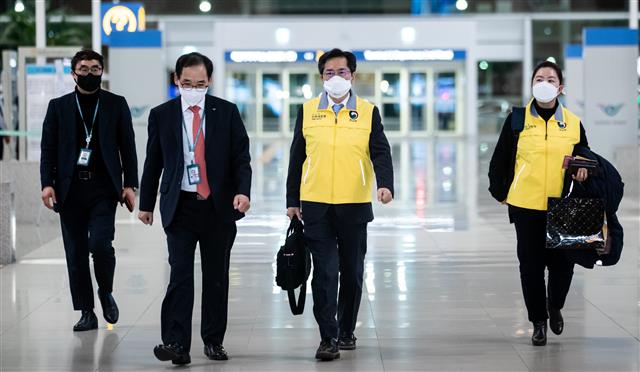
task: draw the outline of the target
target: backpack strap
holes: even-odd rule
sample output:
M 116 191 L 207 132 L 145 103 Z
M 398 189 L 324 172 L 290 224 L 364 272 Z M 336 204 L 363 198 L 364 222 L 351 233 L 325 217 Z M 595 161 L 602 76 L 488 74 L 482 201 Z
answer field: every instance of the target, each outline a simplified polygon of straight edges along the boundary
M 293 315 L 299 315 L 303 313 L 305 305 L 307 281 L 305 281 L 300 287 L 300 291 L 297 302 L 295 295 L 295 290 L 289 290 L 287 291 L 290 308 Z
M 525 107 L 513 107 L 511 115 L 511 128 L 514 134 L 518 134 L 524 129 L 525 111 Z

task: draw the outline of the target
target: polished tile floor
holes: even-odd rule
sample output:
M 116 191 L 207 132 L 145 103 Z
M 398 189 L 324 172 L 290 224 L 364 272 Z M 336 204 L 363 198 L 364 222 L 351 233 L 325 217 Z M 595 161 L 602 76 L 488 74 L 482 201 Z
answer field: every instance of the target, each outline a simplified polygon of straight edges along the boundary
M 225 345 L 232 358 L 226 362 L 211 362 L 204 357 L 199 336 L 199 299 L 194 309 L 194 336 L 191 366 L 182 369 L 200 371 L 640 371 L 640 323 L 639 218 L 638 195 L 627 195 L 619 215 L 626 230 L 624 255 L 618 266 L 588 270 L 578 267 L 565 310 L 566 329 L 562 336 L 550 335 L 547 347 L 533 347 L 530 343 L 531 325 L 527 320 L 519 284 L 513 227 L 508 224 L 505 209 L 492 200 L 486 191 L 487 160 L 492 150 L 490 143 L 459 140 L 393 140 L 394 161 L 396 168 L 396 200 L 388 206 L 375 205 L 376 219 L 370 226 L 364 292 L 357 329 L 358 351 L 342 352 L 342 359 L 327 364 L 313 359 L 319 336 L 311 310 L 312 302 L 310 292 L 305 314 L 295 317 L 290 314 L 286 297 L 274 284 L 274 258 L 287 224 L 284 214 L 284 180 L 286 176 L 288 142 L 276 140 L 252 143 L 254 171 L 253 206 L 250 215 L 239 223 L 239 233 L 232 255 L 229 325 Z M 163 371 L 173 368 L 154 359 L 151 348 L 160 341 L 159 323 L 161 303 L 169 273 L 164 235 L 159 223 L 148 229 L 120 209 L 118 216 L 115 246 L 117 251 L 115 294 L 122 310 L 119 323 L 110 327 L 101 320 L 100 330 L 74 334 L 70 329 L 80 315 L 72 311 L 61 239 L 57 238 L 21 257 L 17 263 L 0 269 L 0 371 Z M 201 276 L 196 268 L 196 294 Z

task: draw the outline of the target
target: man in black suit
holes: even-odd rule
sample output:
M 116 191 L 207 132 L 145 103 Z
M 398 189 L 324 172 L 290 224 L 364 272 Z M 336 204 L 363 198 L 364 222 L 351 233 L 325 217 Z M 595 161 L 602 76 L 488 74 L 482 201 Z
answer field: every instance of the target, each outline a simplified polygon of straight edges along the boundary
M 136 149 L 130 111 L 125 98 L 99 88 L 104 67 L 103 56 L 91 50 L 84 50 L 77 53 L 71 61 L 73 78 L 76 82 L 76 91 L 50 101 L 43 125 L 40 168 L 43 204 L 48 208 L 59 212 L 65 249 L 70 286 L 74 309 L 82 312 L 81 318 L 74 327 L 74 331 L 85 331 L 97 328 L 97 319 L 93 311 L 94 299 L 89 263 L 89 252 L 93 257 L 95 277 L 99 287 L 98 294 L 106 321 L 113 324 L 117 322 L 119 315 L 118 307 L 112 295 L 115 266 L 115 253 L 112 243 L 115 231 L 115 215 L 118 202 L 127 203 L 132 209 L 135 202 L 135 190 L 138 186 Z
M 373 177 L 375 172 L 378 200 L 385 204 L 393 199 L 393 169 L 389 144 L 385 135 L 378 108 L 355 95 L 351 88 L 356 69 L 356 58 L 352 53 L 334 49 L 321 56 L 318 62 L 319 73 L 324 83 L 324 93 L 305 103 L 298 113 L 290 154 L 287 183 L 287 214 L 291 219 L 294 215 L 304 220 L 304 234 L 313 258 L 314 270 L 312 284 L 315 317 L 320 329 L 321 342 L 314 357 L 323 360 L 333 360 L 340 357 L 340 350 L 352 350 L 356 348 L 355 329 L 362 291 L 365 255 L 367 248 L 367 223 L 373 220 L 371 200 Z
M 147 152 L 141 186 L 139 218 L 146 224 L 152 224 L 157 192 L 160 187 L 160 212 L 167 240 L 171 270 L 169 285 L 162 305 L 161 320 L 162 344 L 154 347 L 154 353 L 159 360 L 181 365 L 190 363 L 191 328 L 194 294 L 194 259 L 196 244 L 199 243 L 202 267 L 202 319 L 201 332 L 205 355 L 211 360 L 228 360 L 228 355 L 222 346 L 227 322 L 229 256 L 236 234 L 236 223 L 250 207 L 251 172 L 248 136 L 236 105 L 206 93 L 212 80 L 213 64 L 206 56 L 195 52 L 181 56 L 176 63 L 174 82 L 179 88 L 180 96 L 152 109 L 149 116 Z

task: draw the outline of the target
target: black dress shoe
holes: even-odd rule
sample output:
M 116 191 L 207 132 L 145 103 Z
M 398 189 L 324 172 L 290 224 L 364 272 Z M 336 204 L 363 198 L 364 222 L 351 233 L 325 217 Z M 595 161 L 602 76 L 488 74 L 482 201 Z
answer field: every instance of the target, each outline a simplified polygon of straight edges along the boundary
M 184 348 L 184 347 L 176 343 L 170 343 L 172 344 L 165 345 L 161 344 L 154 347 L 154 354 L 158 360 L 163 361 L 167 361 L 171 360 L 173 364 L 178 365 L 183 365 L 191 363 L 191 359 L 189 354 Z
M 558 309 L 549 309 L 549 326 L 553 333 L 557 335 L 560 335 L 563 331 L 564 326 L 564 322 L 563 317 L 560 310 Z
M 331 361 L 340 358 L 340 354 L 337 342 L 337 340 L 333 338 L 326 338 L 321 341 L 316 353 L 315 358 L 324 361 Z
M 356 348 L 356 342 L 357 338 L 353 334 L 347 335 L 349 334 L 341 334 L 338 340 L 338 346 L 340 350 L 355 350 Z
M 103 293 L 98 289 L 98 296 L 102 306 L 104 319 L 109 323 L 113 324 L 117 323 L 119 316 L 119 310 L 115 301 L 111 293 Z
M 207 358 L 211 360 L 217 360 L 219 361 L 228 360 L 229 358 L 227 353 L 223 346 L 219 344 L 208 344 L 204 346 L 204 353 Z
M 82 331 L 86 331 L 96 329 L 98 329 L 97 318 L 93 310 L 83 310 L 80 320 L 74 325 L 73 330 L 74 332 Z
M 545 320 L 543 321 L 539 321 L 533 322 L 534 329 L 533 334 L 531 339 L 534 346 L 542 346 L 546 345 L 547 341 L 547 321 Z

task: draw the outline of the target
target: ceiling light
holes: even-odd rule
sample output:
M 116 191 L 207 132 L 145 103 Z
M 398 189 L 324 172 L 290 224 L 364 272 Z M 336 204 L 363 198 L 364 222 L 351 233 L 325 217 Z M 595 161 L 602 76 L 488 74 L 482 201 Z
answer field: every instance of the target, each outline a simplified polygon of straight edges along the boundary
M 277 43 L 282 45 L 288 43 L 290 39 L 290 30 L 287 28 L 279 28 L 275 30 L 275 35 L 276 41 Z
M 24 11 L 25 9 L 25 8 L 24 4 L 22 0 L 17 0 L 14 7 L 15 12 L 17 12 L 19 13 Z
M 455 4 L 456 8 L 460 11 L 463 11 L 467 9 L 468 7 L 468 2 L 465 0 L 457 0 Z
M 416 32 L 415 28 L 411 27 L 403 27 L 401 30 L 401 38 L 403 43 L 406 44 L 412 44 L 415 40 L 416 36 Z
M 209 1 L 205 0 L 204 0 L 200 2 L 199 7 L 200 11 L 205 13 L 210 11 L 212 7 L 211 3 Z

